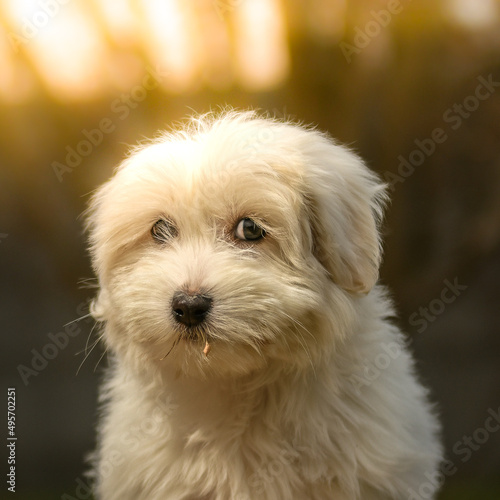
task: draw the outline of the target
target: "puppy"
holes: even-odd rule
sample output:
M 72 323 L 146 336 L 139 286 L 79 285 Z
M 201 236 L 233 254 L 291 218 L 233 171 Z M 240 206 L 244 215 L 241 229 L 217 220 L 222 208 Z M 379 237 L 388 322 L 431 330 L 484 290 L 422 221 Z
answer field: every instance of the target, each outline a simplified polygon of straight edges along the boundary
M 425 483 L 425 498 L 431 498 L 438 487 L 427 478 L 435 477 L 441 457 L 437 423 L 423 387 L 417 382 L 411 357 L 400 332 L 388 319 L 394 314 L 389 298 L 377 282 L 381 251 L 378 227 L 386 197 L 384 188 L 357 156 L 316 130 L 246 112 L 229 111 L 192 118 L 185 127 L 134 149 L 112 177 L 92 198 L 88 219 L 92 259 L 101 289 L 92 306 L 92 315 L 103 324 L 103 337 L 112 359 L 102 393 L 103 408 L 99 446 L 94 456 L 97 498 L 105 500 L 368 500 L 420 498 L 418 490 Z

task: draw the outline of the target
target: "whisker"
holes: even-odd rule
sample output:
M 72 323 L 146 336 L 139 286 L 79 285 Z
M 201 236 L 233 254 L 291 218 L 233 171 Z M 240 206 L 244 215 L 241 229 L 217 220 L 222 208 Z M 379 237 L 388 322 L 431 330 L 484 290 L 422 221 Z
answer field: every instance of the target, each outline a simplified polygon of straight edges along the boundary
M 102 333 L 93 344 L 91 348 L 88 353 L 86 352 L 87 346 L 86 346 L 85 350 L 86 354 L 77 371 L 76 375 L 78 375 L 80 370 L 85 362 L 98 344 L 99 342 L 103 337 Z
M 78 283 L 82 289 L 85 288 L 99 289 L 99 284 L 97 279 L 95 278 L 85 278 L 80 280 L 79 279 Z
M 180 341 L 182 336 L 182 333 L 179 333 L 177 337 L 175 338 L 173 343 L 168 352 L 161 358 L 160 357 L 160 361 L 164 360 L 172 351 Z
M 108 349 L 106 348 L 105 347 L 104 351 L 96 364 L 93 371 L 94 371 L 94 374 L 99 364 L 102 360 L 103 358 L 107 353 Z
M 91 317 L 91 313 L 87 313 L 89 314 L 84 315 L 69 322 L 62 326 L 64 326 L 65 327 L 86 318 Z
M 89 346 L 89 341 L 98 323 L 96 321 L 93 326 L 87 338 L 84 350 L 85 354 L 87 354 L 88 344 Z M 98 336 L 97 342 L 100 340 L 101 336 Z M 79 354 L 83 351 L 81 351 L 77 354 Z
M 83 353 L 85 353 L 85 356 L 89 355 L 88 354 L 88 340 L 87 338 L 87 342 L 84 348 L 81 350 L 75 353 L 75 356 L 77 356 Z M 94 348 L 95 344 L 99 342 L 101 339 L 100 335 L 96 340 L 92 343 L 91 350 Z

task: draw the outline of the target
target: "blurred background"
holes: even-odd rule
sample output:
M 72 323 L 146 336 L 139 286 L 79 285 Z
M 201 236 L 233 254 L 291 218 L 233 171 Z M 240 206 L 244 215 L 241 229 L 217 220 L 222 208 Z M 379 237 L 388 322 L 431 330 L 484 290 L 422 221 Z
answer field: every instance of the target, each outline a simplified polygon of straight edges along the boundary
M 83 456 L 94 447 L 98 383 L 106 360 L 99 345 L 84 359 L 96 338 L 90 319 L 82 317 L 93 290 L 81 216 L 91 192 L 109 176 L 131 145 L 193 112 L 204 112 L 222 105 L 259 108 L 274 115 L 314 123 L 359 152 L 391 186 L 392 198 L 385 225 L 385 258 L 380 279 L 393 290 L 401 327 L 408 333 L 422 379 L 429 386 L 442 419 L 449 466 L 441 499 L 500 499 L 500 167 L 500 2 L 491 0 L 0 0 L 0 257 L 1 379 L 7 408 L 7 387 L 16 387 L 16 489 L 19 499 L 90 498 L 82 482 Z M 0 460 L 6 472 L 8 449 Z

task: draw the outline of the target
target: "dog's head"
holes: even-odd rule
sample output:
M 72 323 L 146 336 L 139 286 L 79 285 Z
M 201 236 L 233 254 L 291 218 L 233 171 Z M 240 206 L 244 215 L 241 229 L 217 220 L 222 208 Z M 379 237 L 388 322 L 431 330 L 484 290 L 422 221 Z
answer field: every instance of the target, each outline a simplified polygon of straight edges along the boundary
M 163 136 L 149 144 L 134 150 L 118 169 L 113 178 L 98 190 L 91 202 L 88 221 L 94 267 L 100 282 L 100 292 L 92 307 L 95 318 L 106 322 L 106 341 L 120 356 L 158 366 L 170 366 L 185 374 L 249 372 L 277 359 L 293 365 L 309 363 L 343 337 L 351 319 L 353 304 L 360 295 L 368 293 L 377 280 L 381 253 L 377 225 L 381 216 L 384 188 L 355 155 L 317 131 L 292 124 L 259 117 L 252 112 L 196 117 L 181 131 Z

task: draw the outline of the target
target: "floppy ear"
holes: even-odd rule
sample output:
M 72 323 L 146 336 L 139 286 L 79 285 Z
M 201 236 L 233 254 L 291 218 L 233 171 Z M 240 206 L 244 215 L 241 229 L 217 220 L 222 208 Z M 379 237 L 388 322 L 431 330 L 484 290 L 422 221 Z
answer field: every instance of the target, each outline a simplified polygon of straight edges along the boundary
M 317 259 L 329 273 L 332 280 L 347 291 L 354 293 L 368 293 L 377 281 L 381 254 L 381 249 L 378 226 L 383 214 L 383 209 L 386 199 L 385 186 L 381 184 L 375 174 L 368 170 L 359 158 L 345 148 L 335 145 L 328 141 L 327 150 L 317 151 L 308 175 L 306 201 L 313 240 L 313 253 Z

